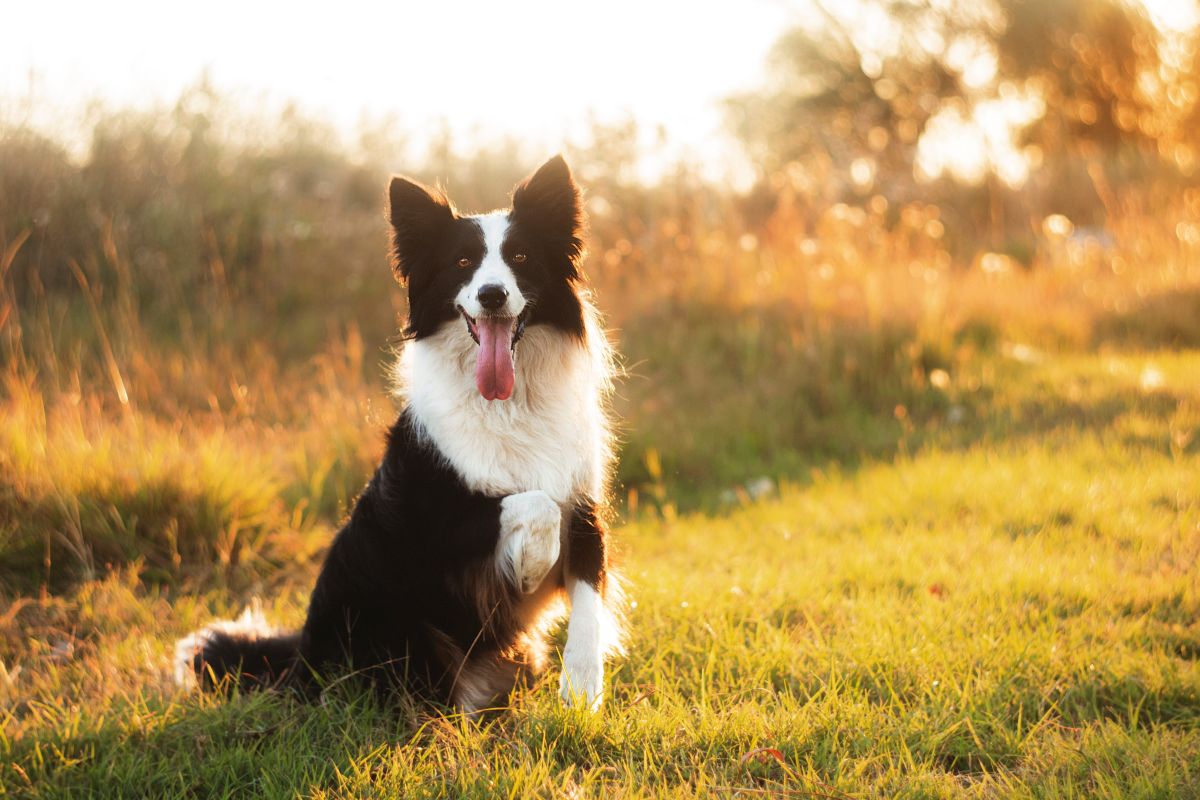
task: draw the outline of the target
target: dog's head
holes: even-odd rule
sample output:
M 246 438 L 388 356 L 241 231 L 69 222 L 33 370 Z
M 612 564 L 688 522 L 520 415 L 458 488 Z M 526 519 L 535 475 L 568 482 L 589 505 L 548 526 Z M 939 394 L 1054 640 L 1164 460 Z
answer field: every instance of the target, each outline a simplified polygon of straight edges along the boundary
M 392 261 L 395 272 L 408 291 L 409 315 L 406 333 L 417 340 L 436 334 L 448 325 L 457 325 L 477 344 L 475 383 L 486 400 L 510 398 L 514 384 L 514 353 L 526 328 L 542 324 L 581 338 L 584 333 L 583 307 L 575 289 L 580 279 L 583 216 L 579 190 L 564 159 L 556 155 L 514 188 L 511 209 L 473 216 L 459 215 L 444 194 L 403 177 L 392 177 L 389 190 L 389 214 L 392 230 Z

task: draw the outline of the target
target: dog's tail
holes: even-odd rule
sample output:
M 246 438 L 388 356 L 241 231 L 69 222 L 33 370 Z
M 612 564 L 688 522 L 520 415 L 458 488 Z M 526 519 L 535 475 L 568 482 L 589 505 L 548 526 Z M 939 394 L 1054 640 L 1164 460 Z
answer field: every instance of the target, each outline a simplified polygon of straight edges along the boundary
M 217 621 L 178 640 L 175 651 L 175 679 L 182 685 L 198 684 L 204 690 L 218 689 L 247 691 L 278 685 L 297 678 L 303 667 L 299 651 L 300 635 L 296 633 L 286 634 L 269 625 L 263 616 L 258 602 L 254 601 L 237 620 Z

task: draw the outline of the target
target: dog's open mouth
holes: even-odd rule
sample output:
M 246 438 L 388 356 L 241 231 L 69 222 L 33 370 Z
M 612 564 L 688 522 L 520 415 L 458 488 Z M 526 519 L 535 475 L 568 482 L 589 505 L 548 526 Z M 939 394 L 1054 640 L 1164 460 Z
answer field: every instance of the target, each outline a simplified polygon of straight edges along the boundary
M 527 314 L 523 313 L 517 317 L 505 316 L 482 316 L 474 319 L 459 305 L 458 310 L 466 322 L 468 332 L 478 345 L 476 369 L 476 385 L 481 395 L 488 400 L 507 400 L 512 394 L 515 381 L 514 356 L 515 347 L 524 332 Z

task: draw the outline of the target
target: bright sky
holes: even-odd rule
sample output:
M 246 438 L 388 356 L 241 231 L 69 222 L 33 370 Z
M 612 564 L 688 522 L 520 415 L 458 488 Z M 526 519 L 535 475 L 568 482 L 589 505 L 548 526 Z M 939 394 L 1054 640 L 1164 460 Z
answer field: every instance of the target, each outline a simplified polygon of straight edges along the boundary
M 215 0 L 204 4 L 137 0 L 41 0 L 14 4 L 5 9 L 7 35 L 0 51 L 0 111 L 35 109 L 35 125 L 66 119 L 87 100 L 101 98 L 113 105 L 145 106 L 173 100 L 206 69 L 216 88 L 268 107 L 294 100 L 308 113 L 319 115 L 352 133 L 359 121 L 395 115 L 406 132 L 417 132 L 443 117 L 467 139 L 512 134 L 553 149 L 586 125 L 590 113 L 607 122 L 633 115 L 649 134 L 664 125 L 671 151 L 704 159 L 720 153 L 721 119 L 717 101 L 732 92 L 759 84 L 767 50 L 794 14 L 779 0 L 700 3 L 671 0 L 607 0 L 601 3 L 534 0 L 375 3 L 351 0 L 329 3 Z

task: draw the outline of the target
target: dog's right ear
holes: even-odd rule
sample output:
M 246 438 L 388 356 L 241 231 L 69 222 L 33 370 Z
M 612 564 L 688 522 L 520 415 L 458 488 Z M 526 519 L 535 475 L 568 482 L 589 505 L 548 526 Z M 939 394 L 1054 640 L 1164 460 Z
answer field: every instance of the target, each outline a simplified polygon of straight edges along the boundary
M 583 251 L 582 235 L 584 216 L 580 191 L 566 162 L 561 155 L 556 155 L 546 162 L 531 176 L 515 187 L 512 198 L 512 217 L 537 235 L 547 246 L 554 261 L 559 264 L 568 278 L 576 281 L 579 277 L 578 265 Z
M 389 187 L 388 215 L 391 225 L 391 253 L 393 270 L 399 280 L 406 282 L 423 257 L 444 232 L 446 228 L 455 218 L 455 212 L 448 199 L 441 192 L 401 176 L 392 176 Z

